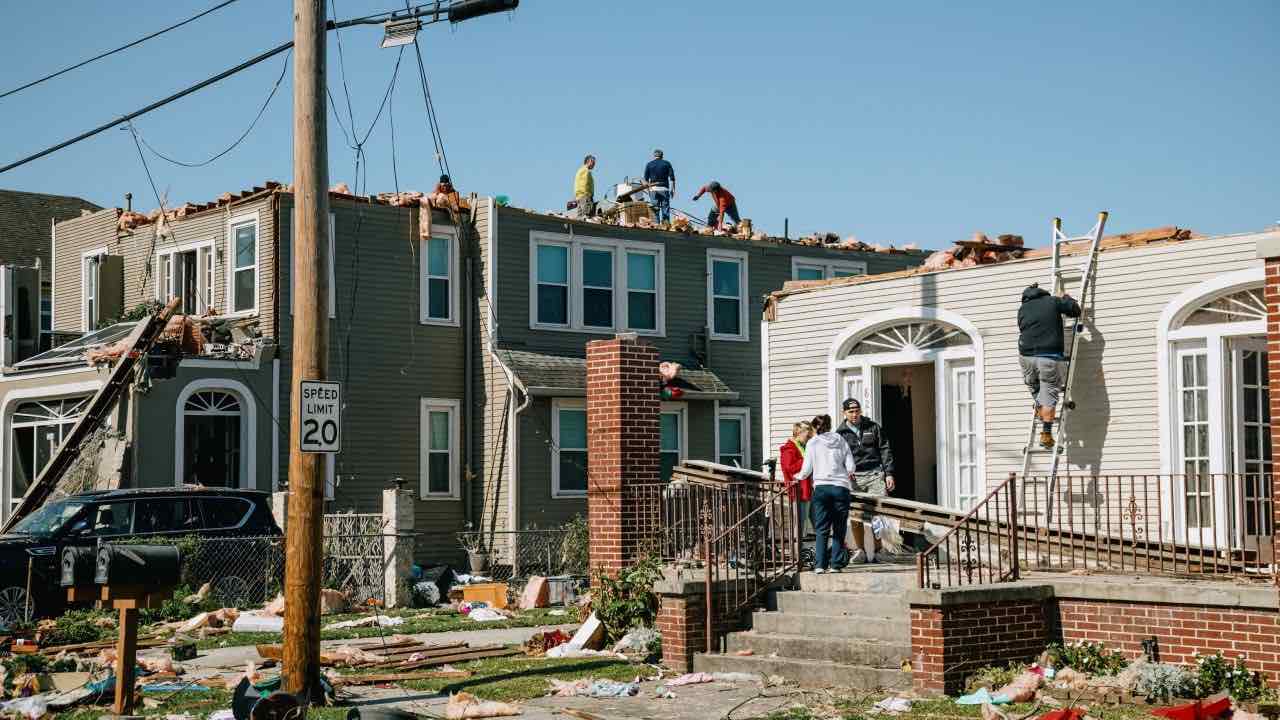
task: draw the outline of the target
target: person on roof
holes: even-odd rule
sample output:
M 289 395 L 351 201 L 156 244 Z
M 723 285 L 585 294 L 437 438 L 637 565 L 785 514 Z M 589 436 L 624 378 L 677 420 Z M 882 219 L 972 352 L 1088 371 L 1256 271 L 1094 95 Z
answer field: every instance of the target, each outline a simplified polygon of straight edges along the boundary
M 429 197 L 429 202 L 432 206 L 443 209 L 459 210 L 460 202 L 460 198 L 459 194 L 452 184 L 450 176 L 446 174 L 442 174 L 439 178 L 438 183 Z
M 1039 442 L 1044 449 L 1051 449 L 1055 444 L 1052 429 L 1063 379 L 1064 344 L 1063 317 L 1080 318 L 1081 310 L 1079 304 L 1068 295 L 1053 296 L 1035 283 L 1023 290 L 1018 316 L 1020 362 L 1024 381 L 1032 396 L 1042 425 Z
M 584 218 L 593 216 L 595 209 L 594 194 L 594 178 L 592 172 L 596 164 L 595 156 L 589 154 L 585 156 L 583 164 L 576 173 L 574 181 L 574 195 L 578 216 Z
M 644 181 L 650 184 L 650 191 L 656 216 L 658 222 L 670 222 L 670 204 L 671 198 L 675 191 L 675 175 L 672 165 L 664 159 L 664 152 L 660 149 L 654 149 L 653 158 L 646 166 L 644 172 Z
M 723 230 L 726 215 L 736 224 L 740 222 L 739 212 L 736 203 L 736 198 L 717 181 L 712 181 L 700 189 L 692 199 L 696 203 L 704 193 L 710 193 L 715 204 L 708 216 L 707 224 Z

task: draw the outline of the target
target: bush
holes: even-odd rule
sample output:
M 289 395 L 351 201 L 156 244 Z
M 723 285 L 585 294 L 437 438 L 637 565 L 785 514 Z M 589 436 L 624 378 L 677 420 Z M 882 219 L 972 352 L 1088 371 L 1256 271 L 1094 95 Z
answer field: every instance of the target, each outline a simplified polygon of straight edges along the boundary
M 114 636 L 113 627 L 104 627 L 98 623 L 104 618 L 110 618 L 109 614 L 89 609 L 73 609 L 56 618 L 53 629 L 44 631 L 41 638 L 41 644 L 46 646 L 74 644 L 99 641 Z
M 1122 655 L 1106 649 L 1103 644 L 1084 641 L 1078 641 L 1068 645 L 1053 643 L 1047 649 L 1048 659 L 1052 666 L 1057 669 L 1068 667 L 1085 674 L 1107 676 L 1115 675 L 1126 668 L 1130 662 Z
M 145 624 L 186 620 L 202 612 L 218 610 L 218 603 L 210 596 L 199 602 L 187 602 L 188 597 L 194 595 L 195 591 L 185 585 L 175 589 L 172 597 L 166 600 L 157 608 L 145 609 L 140 612 L 140 621 Z
M 590 538 L 587 518 L 583 515 L 578 515 L 561 527 L 565 532 L 562 547 L 564 573 L 581 576 L 588 574 L 589 566 Z
M 608 642 L 613 644 L 635 626 L 653 628 L 660 600 L 652 587 L 661 577 L 661 565 L 655 556 L 648 556 L 631 566 L 621 570 L 616 579 L 601 573 L 596 575 L 592 584 L 592 609 L 604 626 Z
M 1259 672 L 1250 670 L 1245 664 L 1242 657 L 1238 658 L 1234 662 L 1224 657 L 1220 651 L 1212 655 L 1198 656 L 1190 694 L 1201 699 L 1225 691 L 1238 701 L 1251 701 L 1262 697 L 1266 688 L 1265 681 Z
M 1167 703 L 1176 698 L 1191 694 L 1194 679 L 1191 673 L 1182 667 L 1163 663 L 1140 662 L 1132 666 L 1136 673 L 1134 691 L 1146 697 L 1148 701 L 1158 703 Z
M 1028 668 L 1025 664 L 1017 663 L 1011 663 L 1005 666 L 986 666 L 979 669 L 969 676 L 965 684 L 966 693 L 972 693 L 984 687 L 992 690 L 1007 685 Z

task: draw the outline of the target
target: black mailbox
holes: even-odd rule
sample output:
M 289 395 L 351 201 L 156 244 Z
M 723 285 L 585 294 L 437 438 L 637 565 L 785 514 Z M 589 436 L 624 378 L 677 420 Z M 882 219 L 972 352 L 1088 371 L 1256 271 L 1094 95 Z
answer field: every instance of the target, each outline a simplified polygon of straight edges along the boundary
M 162 589 L 170 589 L 180 584 L 181 564 L 181 554 L 177 546 L 159 545 L 139 545 L 103 544 L 97 549 L 94 581 L 100 585 L 130 586 L 136 585 Z
M 90 547 L 65 547 L 61 553 L 60 564 L 61 587 L 72 587 L 90 585 L 94 584 L 96 557 L 96 548 Z

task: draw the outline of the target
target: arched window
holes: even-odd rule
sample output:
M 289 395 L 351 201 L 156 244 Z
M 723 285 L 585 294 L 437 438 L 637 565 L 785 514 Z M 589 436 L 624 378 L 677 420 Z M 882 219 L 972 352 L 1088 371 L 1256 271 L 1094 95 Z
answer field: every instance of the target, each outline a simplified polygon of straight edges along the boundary
M 848 352 L 848 355 L 858 355 L 891 352 L 939 350 L 945 348 L 972 345 L 972 339 L 963 331 L 941 322 L 922 321 L 904 323 L 881 328 L 859 339 Z
M 33 400 L 22 402 L 14 409 L 11 422 L 13 449 L 13 470 L 11 474 L 10 503 L 14 506 L 21 501 L 31 483 L 50 460 L 75 423 L 84 412 L 90 400 L 89 395 L 65 398 Z
M 1263 298 L 1263 290 L 1261 286 L 1233 291 L 1204 301 L 1198 306 L 1182 314 L 1184 318 L 1177 327 L 1181 327 L 1257 321 L 1265 321 L 1267 315 L 1266 304 Z
M 209 486 L 240 487 L 245 484 L 246 442 L 247 429 L 244 414 L 244 400 L 238 392 L 224 388 L 208 388 L 189 393 L 183 405 L 182 418 L 183 443 L 180 447 L 181 478 L 184 483 Z

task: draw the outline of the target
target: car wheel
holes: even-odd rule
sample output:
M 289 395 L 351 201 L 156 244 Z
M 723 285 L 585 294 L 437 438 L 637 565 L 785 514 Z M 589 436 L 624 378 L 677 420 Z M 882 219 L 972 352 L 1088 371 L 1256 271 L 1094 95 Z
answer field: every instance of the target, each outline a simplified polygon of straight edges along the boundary
M 251 588 L 248 582 L 241 577 L 231 575 L 220 578 L 215 582 L 212 595 L 220 606 L 225 607 L 244 608 L 251 602 Z
M 0 626 L 11 628 L 25 620 L 28 612 L 27 594 L 24 588 L 19 586 L 11 586 L 0 589 Z

